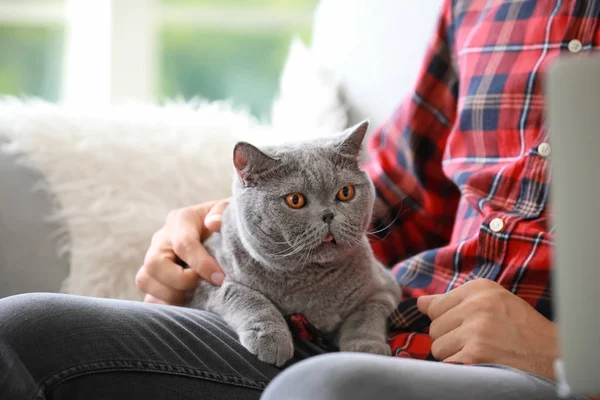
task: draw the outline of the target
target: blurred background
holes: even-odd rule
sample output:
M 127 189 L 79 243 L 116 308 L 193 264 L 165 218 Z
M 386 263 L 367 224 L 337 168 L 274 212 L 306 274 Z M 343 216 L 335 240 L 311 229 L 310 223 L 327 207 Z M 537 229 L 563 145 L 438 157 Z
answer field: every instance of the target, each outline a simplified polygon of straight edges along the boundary
M 255 116 L 262 117 L 267 114 L 278 85 L 279 76 L 292 38 L 297 35 L 307 44 L 310 40 L 312 15 L 318 0 L 0 0 L 0 95 L 30 96 L 61 103 L 108 105 L 131 100 L 152 102 L 167 99 L 188 99 L 198 96 L 211 100 L 234 99 L 235 103 L 249 108 Z

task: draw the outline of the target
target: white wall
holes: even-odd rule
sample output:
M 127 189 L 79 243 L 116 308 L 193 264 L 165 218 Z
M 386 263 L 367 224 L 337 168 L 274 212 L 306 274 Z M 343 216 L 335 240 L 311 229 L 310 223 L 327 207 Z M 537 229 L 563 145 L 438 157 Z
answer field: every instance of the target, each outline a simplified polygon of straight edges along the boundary
M 369 117 L 374 127 L 385 121 L 412 87 L 439 14 L 442 0 L 322 0 L 317 9 L 314 22 L 312 47 L 324 64 L 341 74 L 347 99 L 351 105 L 352 121 Z

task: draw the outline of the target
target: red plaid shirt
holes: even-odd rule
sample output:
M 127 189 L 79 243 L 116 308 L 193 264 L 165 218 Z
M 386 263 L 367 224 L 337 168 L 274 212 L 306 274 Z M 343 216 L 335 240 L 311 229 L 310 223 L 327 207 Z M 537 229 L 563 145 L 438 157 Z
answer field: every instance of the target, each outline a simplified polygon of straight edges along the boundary
M 391 317 L 393 332 L 391 343 L 395 356 L 424 358 L 429 355 L 431 341 L 426 334 L 430 321 L 416 309 L 416 296 L 446 292 L 476 278 L 491 278 L 529 303 L 547 318 L 552 319 L 550 271 L 554 235 L 549 216 L 548 136 L 544 121 L 543 74 L 554 59 L 572 53 L 588 53 L 600 44 L 600 1 L 473 0 L 469 1 L 446 1 L 414 90 L 389 121 L 372 136 L 369 145 L 370 160 L 365 167 L 377 188 L 376 225 L 383 229 L 372 243 L 376 255 L 385 264 L 392 267 L 405 299 Z

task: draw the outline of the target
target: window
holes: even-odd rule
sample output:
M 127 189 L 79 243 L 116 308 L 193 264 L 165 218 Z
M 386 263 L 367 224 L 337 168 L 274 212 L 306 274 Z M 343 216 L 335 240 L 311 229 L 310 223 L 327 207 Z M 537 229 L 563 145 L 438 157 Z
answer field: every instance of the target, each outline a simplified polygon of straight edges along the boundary
M 309 36 L 311 19 L 316 0 L 257 0 L 253 1 L 235 0 L 216 1 L 206 0 L 162 0 L 163 10 L 159 40 L 160 46 L 160 71 L 159 96 L 164 99 L 179 96 L 190 98 L 197 94 L 213 99 L 233 99 L 235 103 L 247 105 L 255 115 L 264 116 L 269 110 L 271 101 L 277 89 L 279 73 L 286 57 L 290 41 L 294 35 L 299 35 L 306 40 Z
M 52 101 L 59 100 L 62 78 L 62 58 L 64 50 L 65 31 L 63 20 L 63 2 L 59 0 L 38 2 L 11 0 L 0 0 L 0 94 L 33 96 Z
M 107 104 L 131 100 L 146 101 L 200 97 L 212 100 L 231 99 L 235 104 L 247 107 L 256 115 L 261 117 L 267 114 L 278 84 L 278 79 L 292 38 L 297 35 L 309 41 L 313 10 L 318 0 L 0 0 L 0 93 L 41 97 L 53 101 Z

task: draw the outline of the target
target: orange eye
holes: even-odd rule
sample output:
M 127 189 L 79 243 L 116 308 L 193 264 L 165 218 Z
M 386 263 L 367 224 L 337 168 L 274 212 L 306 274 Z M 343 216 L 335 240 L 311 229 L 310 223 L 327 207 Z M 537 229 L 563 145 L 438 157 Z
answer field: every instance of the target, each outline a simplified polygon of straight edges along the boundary
M 291 193 L 291 194 L 286 195 L 285 200 L 288 206 L 294 209 L 298 209 L 302 208 L 305 204 L 305 198 L 302 194 L 298 193 Z
M 340 189 L 337 193 L 336 198 L 341 201 L 347 201 L 353 198 L 355 193 L 355 190 L 353 185 L 347 185 Z

